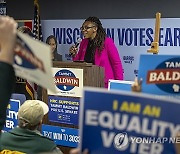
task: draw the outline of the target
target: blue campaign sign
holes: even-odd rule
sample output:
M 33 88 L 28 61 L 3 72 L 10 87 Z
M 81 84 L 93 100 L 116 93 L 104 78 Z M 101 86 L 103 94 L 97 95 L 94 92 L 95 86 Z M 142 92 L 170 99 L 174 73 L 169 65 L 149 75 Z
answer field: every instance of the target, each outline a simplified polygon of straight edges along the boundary
M 20 100 L 18 100 L 10 99 L 9 106 L 8 104 L 7 110 L 7 114 L 6 121 L 5 125 L 3 129 L 4 131 L 8 131 L 12 129 L 17 126 L 18 122 L 17 118 L 18 112 L 20 105 Z
M 49 114 L 48 112 L 49 121 L 61 123 L 76 125 L 78 125 L 79 115 L 79 98 L 60 97 L 57 96 L 48 96 Z
M 135 93 L 124 91 L 110 91 L 99 89 L 85 89 L 83 93 L 82 101 L 82 105 L 80 109 L 80 129 L 81 142 L 80 146 L 81 150 L 88 148 L 91 154 L 128 154 L 133 153 L 140 154 L 144 153 L 169 154 L 175 154 L 174 144 L 179 142 L 178 138 L 176 141 L 175 136 L 180 129 L 180 118 L 177 118 L 180 108 L 180 101 L 173 99 L 165 99 L 155 98 L 154 95 Z
M 3 131 L 8 131 L 12 129 L 17 126 L 18 122 L 17 120 L 17 116 L 20 105 L 22 105 L 26 99 L 25 95 L 24 94 L 20 94 L 14 93 L 11 96 L 11 98 L 9 102 L 9 104 L 7 108 L 7 114 L 5 126 L 4 125 Z
M 131 85 L 135 82 L 131 81 L 117 80 L 109 80 L 108 86 L 108 90 L 120 90 L 131 91 Z
M 72 147 L 77 147 L 80 142 L 80 136 L 78 135 L 79 133 L 78 134 L 78 129 L 73 128 L 59 127 L 60 126 L 44 125 L 43 123 L 42 128 L 42 132 L 43 136 L 47 137 L 53 140 L 56 144 L 57 145 Z
M 180 98 L 180 55 L 141 55 L 140 60 L 138 78 L 143 78 L 142 87 L 142 91 L 146 93 L 148 93 L 160 95 L 172 96 L 178 98 Z

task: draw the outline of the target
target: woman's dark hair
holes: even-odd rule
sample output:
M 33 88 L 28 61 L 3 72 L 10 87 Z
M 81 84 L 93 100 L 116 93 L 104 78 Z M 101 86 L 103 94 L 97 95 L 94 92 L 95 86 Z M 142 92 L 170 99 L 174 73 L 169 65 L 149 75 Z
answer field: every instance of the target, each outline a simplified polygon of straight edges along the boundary
M 93 22 L 97 27 L 97 33 L 95 37 L 93 43 L 94 41 L 94 46 L 96 49 L 97 47 L 100 53 L 104 47 L 104 41 L 106 37 L 106 33 L 103 27 L 102 28 L 102 24 L 100 20 L 96 17 L 88 17 L 85 21 L 85 22 L 88 21 Z
M 54 39 L 56 46 L 54 52 L 53 50 L 54 57 L 53 61 L 62 61 L 62 55 L 58 54 L 57 49 L 57 40 L 55 36 L 53 35 L 49 35 L 51 36 L 48 36 L 46 40 L 46 44 L 49 44 L 50 39 Z
M 48 36 L 46 40 L 46 44 L 49 44 L 50 39 L 54 39 L 56 46 L 55 50 L 54 51 L 55 54 L 57 51 L 57 40 L 55 36 L 53 35 L 49 35 L 51 36 Z
M 18 32 L 19 31 L 23 33 L 27 34 L 32 37 L 34 37 L 34 36 L 30 28 L 26 26 L 22 26 L 18 28 Z

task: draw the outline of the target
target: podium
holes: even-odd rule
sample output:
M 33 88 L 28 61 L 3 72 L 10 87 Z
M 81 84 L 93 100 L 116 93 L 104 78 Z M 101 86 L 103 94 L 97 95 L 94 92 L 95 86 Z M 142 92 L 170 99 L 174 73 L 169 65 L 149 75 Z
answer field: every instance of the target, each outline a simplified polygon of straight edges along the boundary
M 82 62 L 57 62 L 57 61 L 53 63 L 53 67 L 64 68 L 76 68 L 83 69 L 83 74 L 84 78 L 83 80 L 84 86 L 100 87 L 104 87 L 104 69 L 101 67 L 94 65 L 90 63 Z
M 78 79 L 80 80 L 84 80 L 82 82 L 83 84 L 81 89 L 81 91 L 84 86 L 97 87 L 104 87 L 104 69 L 101 67 L 94 65 L 90 63 L 82 62 L 60 62 L 57 61 L 53 62 L 53 69 L 58 70 L 69 70 L 73 72 L 72 70 L 79 70 L 81 71 L 83 75 L 82 75 L 83 77 Z M 52 117 L 52 114 L 48 113 L 45 117 L 43 121 L 44 126 L 45 125 L 52 126 L 56 126 L 70 128 L 78 129 L 78 125 L 71 124 L 65 123 L 55 122 L 49 119 Z M 48 104 L 50 106 L 51 106 L 50 100 L 50 96 L 52 99 L 52 97 L 57 98 L 57 102 L 59 102 L 58 98 L 59 99 L 64 98 L 68 100 L 75 99 L 80 99 L 80 97 L 78 96 L 71 96 L 65 95 L 64 97 L 61 93 L 61 96 L 59 96 L 48 94 L 47 90 L 43 89 L 42 92 L 42 100 Z M 57 145 L 62 151 L 64 153 L 69 153 L 69 150 L 73 147 Z M 63 136 L 61 136 L 63 134 L 59 134 L 62 138 L 63 140 Z M 75 118 L 79 118 L 77 114 Z M 52 109 L 50 108 L 50 112 L 51 112 Z M 65 108 L 63 112 L 66 111 Z M 56 76 L 53 73 L 54 77 Z M 49 131 L 52 132 L 53 132 L 53 130 Z M 61 112 L 63 109 L 62 107 Z M 60 114 L 63 115 L 63 114 L 64 113 Z M 78 81 L 80 82 L 82 81 Z M 73 117 L 72 118 L 73 120 Z

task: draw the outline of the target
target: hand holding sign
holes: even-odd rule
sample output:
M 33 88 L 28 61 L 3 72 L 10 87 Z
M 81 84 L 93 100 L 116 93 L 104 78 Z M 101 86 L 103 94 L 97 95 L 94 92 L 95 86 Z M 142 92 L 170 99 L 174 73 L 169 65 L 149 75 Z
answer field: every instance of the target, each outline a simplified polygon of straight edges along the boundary
M 139 81 L 137 77 L 136 77 L 134 82 L 131 86 L 132 91 L 137 92 L 141 92 L 142 88 L 141 90 L 142 81 L 142 77 Z

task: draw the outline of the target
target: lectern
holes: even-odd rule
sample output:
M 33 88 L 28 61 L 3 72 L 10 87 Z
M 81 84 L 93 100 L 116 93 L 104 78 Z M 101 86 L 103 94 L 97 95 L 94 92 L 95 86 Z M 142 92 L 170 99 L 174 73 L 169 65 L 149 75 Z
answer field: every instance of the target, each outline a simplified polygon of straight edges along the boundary
M 94 65 L 90 63 L 82 62 L 57 62 L 57 61 L 53 63 L 53 67 L 64 68 L 76 68 L 83 69 L 83 78 L 84 76 L 83 80 L 84 86 L 100 87 L 104 87 L 104 69 L 101 67 Z
M 64 73 L 66 76 L 69 72 L 73 72 L 72 70 L 77 70 L 81 72 L 82 76 L 77 79 L 77 83 L 83 83 L 81 90 L 82 90 L 83 86 L 98 87 L 104 87 L 104 69 L 101 67 L 94 65 L 90 63 L 82 62 L 59 62 L 57 61 L 53 62 L 53 70 L 56 70 L 57 73 L 54 73 L 54 77 L 56 82 L 57 88 L 59 86 L 61 92 L 59 96 L 49 94 L 46 90 L 43 90 L 42 95 L 44 103 L 45 102 L 50 106 L 54 105 L 58 106 L 59 104 L 60 108 L 57 109 L 54 118 L 58 116 L 58 117 L 55 121 L 49 120 L 53 118 L 51 112 L 52 114 L 52 108 L 50 108 L 50 113 L 48 113 L 43 121 L 44 126 L 45 125 L 56 126 L 67 128 L 71 128 L 78 129 L 78 125 L 72 124 L 74 123 L 66 123 L 69 119 L 69 122 L 73 119 L 74 119 L 73 115 L 68 115 L 65 113 L 72 110 L 66 110 L 68 109 L 64 107 L 60 103 L 58 103 L 67 98 L 68 101 L 75 98 L 80 99 L 81 96 L 72 95 L 74 96 L 67 95 L 72 92 L 71 91 L 71 90 L 67 93 L 67 89 L 70 84 L 75 85 L 74 83 L 70 83 L 72 79 L 76 76 L 76 74 L 72 76 L 64 77 Z M 57 145 L 63 152 L 64 153 L 69 153 L 69 150 L 73 147 Z M 64 138 L 62 133 L 58 133 L 59 139 L 63 140 Z M 61 123 L 60 118 L 64 118 L 65 116 L 65 120 Z M 49 134 L 51 134 L 51 137 L 53 137 L 52 132 L 53 134 L 53 130 L 51 130 Z M 53 105 L 53 103 L 51 104 L 50 100 L 56 101 L 55 102 Z M 63 81 L 67 83 L 67 85 L 63 85 Z M 67 137 L 65 134 L 65 140 L 67 140 L 68 135 Z M 63 86 L 65 88 L 63 92 L 62 91 Z M 57 98 L 57 100 L 55 99 L 49 99 L 52 98 Z M 78 117 L 78 115 L 74 115 L 75 116 L 77 116 L 77 117 L 74 118 L 79 118 Z M 67 94 L 66 95 L 63 96 L 63 94 Z M 62 71 L 65 70 L 64 72 Z M 83 80 L 81 81 L 78 80 Z M 76 90 L 75 93 L 76 95 Z

